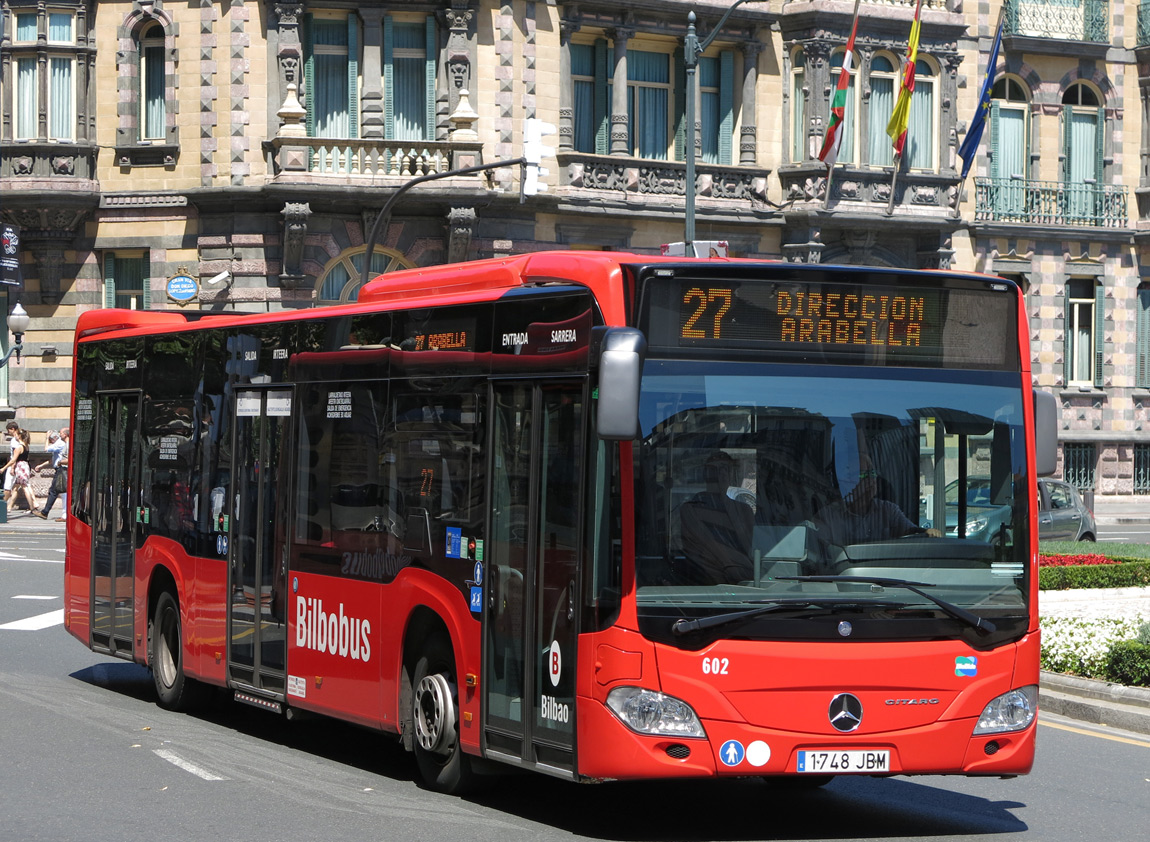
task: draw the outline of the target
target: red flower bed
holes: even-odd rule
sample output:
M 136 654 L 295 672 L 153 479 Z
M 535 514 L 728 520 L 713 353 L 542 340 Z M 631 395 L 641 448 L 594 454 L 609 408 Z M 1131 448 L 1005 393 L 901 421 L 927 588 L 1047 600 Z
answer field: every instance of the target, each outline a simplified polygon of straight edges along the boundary
M 1058 567 L 1112 564 L 1119 563 L 1100 554 L 1081 554 L 1077 555 L 1039 555 L 1039 567 Z

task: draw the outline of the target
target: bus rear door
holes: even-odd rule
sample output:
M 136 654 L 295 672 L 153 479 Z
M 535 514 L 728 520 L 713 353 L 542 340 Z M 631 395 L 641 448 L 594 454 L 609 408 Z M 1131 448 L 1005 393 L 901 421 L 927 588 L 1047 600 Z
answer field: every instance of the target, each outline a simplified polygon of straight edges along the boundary
M 574 776 L 576 645 L 578 610 L 578 562 L 581 540 L 582 496 L 581 477 L 584 443 L 584 383 L 543 384 L 521 381 L 494 385 L 490 475 L 491 503 L 484 625 L 484 748 L 486 755 L 568 778 Z

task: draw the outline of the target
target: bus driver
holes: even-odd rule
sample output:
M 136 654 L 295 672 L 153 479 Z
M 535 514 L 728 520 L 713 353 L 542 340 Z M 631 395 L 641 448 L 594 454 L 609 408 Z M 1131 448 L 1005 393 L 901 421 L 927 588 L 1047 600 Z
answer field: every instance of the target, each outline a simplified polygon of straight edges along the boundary
M 691 578 L 698 584 L 734 583 L 754 578 L 751 551 L 755 516 L 751 506 L 733 498 L 729 492 L 739 486 L 736 461 L 727 453 L 719 451 L 707 458 L 704 468 L 705 489 L 679 507 L 682 551 L 698 573 Z
M 868 456 L 862 455 L 859 462 L 858 479 L 853 489 L 841 500 L 822 509 L 814 519 L 821 538 L 829 543 L 841 546 L 852 544 L 891 540 L 912 534 L 925 534 L 935 538 L 941 535 L 940 530 L 922 528 L 910 521 L 896 503 L 877 497 L 879 476 Z

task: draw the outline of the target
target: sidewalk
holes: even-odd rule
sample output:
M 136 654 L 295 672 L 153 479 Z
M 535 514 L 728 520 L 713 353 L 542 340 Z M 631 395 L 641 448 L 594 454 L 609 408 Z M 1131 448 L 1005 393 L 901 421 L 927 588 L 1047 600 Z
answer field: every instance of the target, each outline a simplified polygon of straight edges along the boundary
M 1096 521 L 1099 525 L 1140 524 L 1150 523 L 1150 497 L 1138 495 L 1098 495 L 1094 498 L 1093 511 Z
M 62 535 L 65 530 L 66 523 L 56 521 L 56 517 L 62 516 L 63 510 L 58 503 L 53 509 L 47 521 L 35 516 L 24 510 L 18 510 L 8 515 L 7 522 L 0 522 L 0 544 L 2 544 L 2 536 L 7 533 L 22 532 L 60 532 Z

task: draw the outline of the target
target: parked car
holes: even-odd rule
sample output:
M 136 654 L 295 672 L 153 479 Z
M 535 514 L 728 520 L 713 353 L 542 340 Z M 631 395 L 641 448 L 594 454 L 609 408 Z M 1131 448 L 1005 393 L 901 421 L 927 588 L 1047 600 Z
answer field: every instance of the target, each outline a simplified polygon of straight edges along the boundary
M 1097 531 L 1094 515 L 1074 486 L 1063 481 L 1041 477 L 1038 482 L 1038 516 L 1040 540 L 1096 541 Z
M 1009 504 L 995 504 L 991 499 L 990 477 L 969 477 L 966 486 L 966 518 L 962 538 L 990 542 L 996 539 L 1003 527 L 1009 528 L 1012 509 Z M 949 537 L 958 537 L 959 485 L 955 479 L 947 485 L 945 492 L 946 516 L 945 534 Z M 933 499 L 928 497 L 920 501 L 920 524 L 926 528 L 932 527 Z

